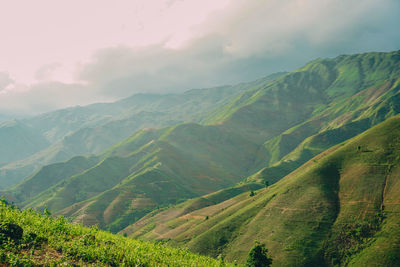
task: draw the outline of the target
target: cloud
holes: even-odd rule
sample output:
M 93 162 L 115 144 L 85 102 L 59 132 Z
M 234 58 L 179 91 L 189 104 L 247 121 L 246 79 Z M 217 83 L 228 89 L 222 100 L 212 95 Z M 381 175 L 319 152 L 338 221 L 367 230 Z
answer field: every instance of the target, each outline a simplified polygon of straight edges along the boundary
M 400 3 L 396 0 L 286 0 L 253 1 L 239 0 L 232 2 L 230 8 L 214 13 L 214 17 L 208 20 L 206 24 L 198 26 L 200 30 L 205 34 L 210 31 L 224 36 L 229 45 L 224 48 L 233 55 L 240 56 L 258 55 L 269 56 L 277 55 L 282 56 L 289 52 L 295 51 L 300 53 L 304 50 L 315 50 L 328 52 L 342 50 L 353 52 L 373 49 L 384 50 L 398 49 L 400 37 L 397 33 L 400 19 L 397 15 L 400 10 Z M 390 38 L 389 42 L 380 39 L 383 35 Z
M 160 40 L 156 44 L 139 47 L 123 44 L 101 49 L 94 53 L 89 62 L 81 63 L 75 74 L 76 82 L 72 83 L 44 82 L 54 79 L 60 65 L 52 64 L 43 67 L 37 71 L 36 76 L 40 83 L 30 86 L 30 90 L 5 94 L 0 97 L 1 109 L 32 111 L 44 111 L 71 105 L 82 104 L 103 100 L 113 100 L 140 92 L 170 93 L 196 88 L 201 88 L 252 80 L 277 71 L 290 71 L 317 57 L 332 57 L 337 55 L 372 51 L 388 51 L 400 49 L 400 36 L 398 32 L 400 5 L 398 0 L 241 0 L 232 0 L 222 9 L 216 9 L 204 20 L 198 17 L 198 24 L 184 28 L 186 39 L 178 34 L 172 34 Z M 163 8 L 176 7 L 178 3 L 185 7 L 184 1 L 175 1 Z M 152 34 L 156 34 L 158 25 L 154 22 Z M 9 82 L 3 74 L 4 84 Z M 0 90 L 2 79 L 0 74 Z M 178 18 L 174 23 L 179 24 Z
M 400 18 L 397 14 L 400 9 L 399 1 L 392 0 L 338 0 L 277 0 L 261 1 L 233 0 L 228 8 L 213 12 L 205 22 L 193 28 L 196 38 L 179 47 L 169 48 L 170 39 L 156 45 L 135 49 L 125 46 L 104 49 L 97 52 L 91 61 L 80 69 L 79 78 L 96 88 L 95 92 L 112 97 L 122 97 L 138 92 L 167 92 L 232 83 L 253 79 L 277 71 L 290 70 L 318 57 L 331 57 L 341 54 L 363 52 L 375 50 L 386 51 L 398 49 L 400 42 L 397 28 L 400 23 Z
M 125 96 L 137 92 L 164 92 L 179 91 L 196 87 L 212 86 L 223 81 L 219 78 L 225 61 L 230 59 L 225 57 L 218 42 L 220 40 L 213 38 L 205 38 L 201 40 L 197 40 L 195 44 L 183 49 L 175 50 L 176 49 L 165 48 L 164 44 L 155 45 L 138 49 L 132 49 L 128 47 L 118 47 L 101 50 L 94 57 L 92 62 L 83 66 L 80 71 L 79 76 L 80 80 L 87 82 L 101 94 L 118 97 Z
M 54 62 L 56 63 L 47 64 L 42 66 L 36 71 L 35 75 L 35 79 L 39 81 L 50 80 L 52 80 L 54 77 L 55 72 L 62 66 L 62 64 L 58 62 Z
M 89 85 L 96 93 L 112 98 L 118 98 L 140 92 L 146 92 L 167 93 L 188 90 L 194 88 L 202 88 L 235 83 L 256 79 L 269 73 L 292 67 L 286 59 L 271 58 L 267 61 L 260 57 L 251 57 L 242 58 L 234 57 L 224 51 L 225 41 L 217 36 L 207 36 L 180 50 L 166 48 L 163 44 L 137 49 L 132 49 L 128 47 L 118 47 L 101 50 L 94 57 L 92 62 L 81 67 L 78 78 Z
M 13 79 L 11 79 L 11 78 L 7 72 L 0 72 L 0 91 L 1 91 L 7 88 L 7 86 L 12 85 L 10 84 L 14 83 Z
M 105 100 L 100 98 L 96 99 L 87 89 L 86 87 L 78 84 L 67 84 L 56 82 L 44 82 L 42 83 L 38 83 L 29 87 L 22 84 L 13 84 L 13 88 L 3 93 L 0 91 L 0 114 L 25 115 L 33 115 L 62 107 L 88 104 L 94 101 L 100 101 Z

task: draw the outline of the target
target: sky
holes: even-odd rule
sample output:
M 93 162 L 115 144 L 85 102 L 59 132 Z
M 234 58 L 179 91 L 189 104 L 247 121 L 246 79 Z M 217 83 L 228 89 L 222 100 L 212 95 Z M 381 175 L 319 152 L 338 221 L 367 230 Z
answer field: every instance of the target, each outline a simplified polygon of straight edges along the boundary
M 333 57 L 338 55 L 374 51 L 391 51 L 400 49 L 400 15 L 400 1 L 396 0 L 167 0 L 34 0 L 0 0 L 0 114 L 23 115 L 32 115 L 61 108 L 98 102 L 109 102 L 138 93 L 174 93 L 196 88 L 202 88 L 253 80 L 278 71 L 290 71 L 318 57 Z

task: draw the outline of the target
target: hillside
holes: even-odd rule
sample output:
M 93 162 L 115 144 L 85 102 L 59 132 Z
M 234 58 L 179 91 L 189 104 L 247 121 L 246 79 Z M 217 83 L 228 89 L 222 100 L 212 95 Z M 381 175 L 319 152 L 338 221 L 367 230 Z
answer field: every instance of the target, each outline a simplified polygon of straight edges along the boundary
M 1 201 L 0 206 L 0 264 L 6 266 L 124 266 L 233 266 L 231 264 L 191 253 L 184 249 L 175 249 L 152 243 L 138 241 L 101 231 L 97 228 L 86 228 L 79 225 L 68 223 L 64 218 L 53 218 L 46 214 L 42 215 L 33 211 L 27 211 L 21 212 L 17 209 Z
M 253 197 L 247 192 L 213 205 L 202 205 L 183 213 L 181 208 L 193 202 L 183 203 L 179 206 L 148 215 L 123 231 L 130 236 L 146 240 L 163 240 L 169 244 L 177 246 L 184 246 L 198 253 L 215 256 L 221 253 L 230 261 L 238 260 L 242 263 L 254 241 L 258 240 L 265 243 L 273 259 L 273 266 L 328 266 L 335 265 L 358 266 L 397 266 L 400 261 L 400 216 L 400 194 L 400 117 L 394 117 L 355 137 L 320 154 L 272 186 L 257 190 Z
M 65 162 L 48 165 L 42 168 L 37 172 L 23 181 L 22 183 L 11 187 L 13 194 L 11 195 L 6 194 L 5 197 L 11 201 L 16 202 L 23 202 L 33 197 L 52 186 L 56 184 L 64 179 L 79 173 L 87 169 L 92 167 L 100 160 L 96 157 L 89 157 L 77 156 Z
M 194 124 L 185 124 L 160 130 L 146 130 L 117 145 L 105 153 L 93 166 L 73 175 L 60 180 L 53 186 L 49 183 L 45 183 L 44 190 L 26 200 L 21 192 L 28 182 L 32 184 L 49 179 L 49 174 L 43 171 L 13 188 L 12 193 L 16 202 L 25 206 L 38 208 L 46 206 L 55 213 L 73 217 L 78 221 L 88 224 L 98 224 L 102 227 L 106 227 L 113 231 L 118 231 L 143 216 L 148 212 L 158 207 L 170 204 L 174 204 L 185 199 L 203 195 L 234 184 L 250 174 L 246 168 L 254 161 L 259 149 L 257 145 L 233 134 L 212 126 L 205 127 Z M 235 146 L 226 146 L 226 144 L 235 144 Z
M 39 187 L 43 190 L 27 200 L 17 197 L 26 180 L 33 184 L 52 178 L 40 176 L 46 172 L 25 180 L 5 194 L 24 207 L 43 208 L 45 205 L 55 213 L 69 216 L 88 225 L 95 224 L 115 232 L 120 230 L 154 210 L 232 186 L 247 177 L 249 182 L 262 184 L 265 180 L 274 183 L 317 154 L 364 131 L 387 118 L 399 113 L 399 87 L 400 59 L 399 52 L 386 53 L 370 53 L 340 57 L 332 59 L 318 59 L 297 70 L 274 79 L 256 81 L 253 86 L 210 112 L 203 124 L 187 123 L 160 129 L 141 131 L 111 148 L 107 152 L 97 155 L 98 161 L 91 167 L 71 175 L 59 173 L 55 183 Z M 350 70 L 361 75 L 348 75 Z M 369 74 L 367 78 L 359 73 Z
M 400 102 L 399 69 L 398 64 L 400 56 L 398 51 L 391 53 L 371 53 L 340 57 L 328 60 L 317 60 L 294 72 L 299 76 L 306 76 L 296 73 L 311 70 L 321 70 L 320 64 L 334 66 L 333 73 L 338 73 L 336 79 L 324 90 L 329 103 L 317 107 L 309 118 L 265 142 L 263 146 L 267 149 L 269 161 L 266 167 L 249 179 L 256 180 L 267 180 L 272 183 L 277 181 L 304 163 L 311 158 L 332 146 L 351 138 L 382 121 L 392 116 L 400 113 Z M 349 76 L 348 70 L 359 74 Z M 329 72 L 322 75 L 327 77 Z M 286 76 L 280 79 L 286 80 Z
M 224 123 L 227 128 L 241 129 L 240 133 L 250 137 L 257 138 L 264 135 L 264 141 L 268 141 L 269 132 L 271 132 L 271 128 L 275 129 L 274 133 L 282 134 L 290 128 L 283 129 L 287 123 L 293 127 L 307 126 L 308 132 L 304 135 L 308 137 L 311 134 L 327 128 L 334 128 L 356 120 L 371 117 L 373 112 L 378 108 L 386 108 L 372 118 L 380 121 L 399 112 L 398 98 L 400 70 L 399 64 L 400 58 L 400 51 L 388 53 L 369 53 L 337 57 L 332 59 L 318 59 L 309 63 L 305 66 L 252 90 L 248 90 L 210 114 L 203 122 L 209 124 Z M 298 143 L 304 139 L 301 135 Z

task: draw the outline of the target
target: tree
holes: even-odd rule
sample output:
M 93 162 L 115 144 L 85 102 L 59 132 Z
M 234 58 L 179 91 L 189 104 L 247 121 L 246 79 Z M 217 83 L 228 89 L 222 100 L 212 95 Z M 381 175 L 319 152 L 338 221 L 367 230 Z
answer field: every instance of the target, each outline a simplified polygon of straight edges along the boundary
M 260 244 L 260 243 L 256 241 L 254 246 L 250 251 L 248 255 L 247 262 L 246 260 L 245 266 L 250 267 L 267 267 L 271 265 L 272 263 L 272 259 L 267 255 L 268 251 L 265 247 L 265 244 Z
M 254 191 L 252 189 L 249 196 L 252 197 L 255 195 Z
M 267 187 L 269 186 L 269 182 L 266 180 L 264 183 L 266 188 Z

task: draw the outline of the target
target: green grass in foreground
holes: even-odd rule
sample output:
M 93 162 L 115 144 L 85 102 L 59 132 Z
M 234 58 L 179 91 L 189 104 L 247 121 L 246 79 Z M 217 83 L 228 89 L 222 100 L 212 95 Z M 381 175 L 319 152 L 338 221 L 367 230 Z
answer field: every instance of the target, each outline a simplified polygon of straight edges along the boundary
M 185 249 L 176 249 L 167 247 L 157 243 L 151 243 L 139 241 L 102 231 L 95 227 L 89 228 L 67 222 L 64 218 L 54 218 L 47 215 L 42 215 L 33 210 L 21 211 L 1 201 L 0 206 L 0 265 L 4 264 L 14 266 L 52 266 L 56 265 L 79 266 L 83 265 L 106 266 L 233 266 L 228 263 L 207 257 L 194 254 Z

